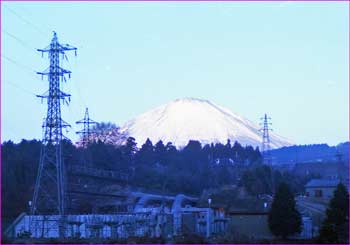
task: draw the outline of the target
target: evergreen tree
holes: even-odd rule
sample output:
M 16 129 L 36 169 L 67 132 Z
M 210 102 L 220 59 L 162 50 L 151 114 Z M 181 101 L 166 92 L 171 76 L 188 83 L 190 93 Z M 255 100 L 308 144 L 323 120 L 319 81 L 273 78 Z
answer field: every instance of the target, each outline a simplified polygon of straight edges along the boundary
M 223 157 L 228 159 L 229 158 L 231 157 L 231 152 L 232 154 L 231 148 L 232 150 L 231 145 L 231 141 L 228 139 L 226 144 L 225 147 L 223 154 Z
M 278 188 L 277 192 L 275 195 L 268 217 L 268 221 L 269 227 L 271 231 L 275 236 L 279 236 L 285 239 L 290 235 L 301 232 L 302 225 L 301 221 L 301 217 L 300 213 L 296 210 L 296 205 L 293 193 L 290 190 L 287 184 L 281 183 Z
M 251 169 L 246 170 L 242 175 L 240 182 L 240 186 L 244 186 L 248 192 L 252 195 L 268 194 L 272 194 L 273 190 L 273 180 L 272 171 L 270 167 L 265 165 L 258 165 L 258 166 Z
M 112 154 L 113 154 L 115 147 L 112 145 L 101 142 L 103 141 L 99 141 L 97 142 L 91 143 L 88 147 L 88 149 L 85 154 L 88 153 L 91 155 L 91 159 L 92 167 L 103 169 L 113 170 L 117 163 L 115 162 Z M 88 164 L 90 164 L 89 161 Z
M 18 216 L 21 212 L 28 211 L 28 201 L 32 198 L 36 177 L 39 160 L 41 145 L 41 141 L 31 140 L 32 141 L 23 140 L 19 143 L 15 145 L 12 141 L 5 142 L 1 145 L 2 169 L 2 219 L 4 220 Z
M 216 159 L 220 161 L 220 160 L 224 158 L 225 152 L 226 150 L 225 145 L 224 145 L 220 143 L 216 143 L 214 147 L 214 159 Z
M 137 143 L 135 142 L 135 138 L 131 137 L 128 137 L 125 145 L 121 146 L 120 148 L 122 152 L 124 157 L 129 163 L 129 164 L 133 163 L 134 158 L 135 154 L 137 151 Z
M 206 161 L 205 162 L 207 166 L 211 164 L 213 160 L 213 151 L 212 147 L 208 144 L 206 144 L 203 148 L 202 150 L 203 154 L 206 158 Z
M 170 142 L 168 142 L 165 147 L 166 151 L 165 153 L 164 160 L 168 166 L 170 166 L 174 168 L 175 168 L 179 167 L 177 166 L 180 158 L 179 153 L 175 146 Z
M 319 242 L 324 243 L 349 243 L 348 237 L 349 233 L 348 234 L 349 211 L 349 195 L 347 190 L 345 186 L 340 183 L 337 187 L 326 211 L 326 218 L 321 229 L 319 238 Z
M 166 148 L 163 143 L 161 139 L 160 141 L 158 141 L 154 147 L 155 157 L 158 164 L 166 165 L 164 164 L 166 164 L 165 160 L 166 154 Z
M 219 166 L 216 172 L 217 172 L 216 176 L 217 178 L 217 182 L 218 186 L 220 186 L 227 185 L 231 183 L 232 179 L 230 172 L 229 166 Z
M 132 185 L 151 190 L 165 190 L 170 192 L 197 195 L 205 189 L 216 188 L 230 184 L 237 184 L 238 178 L 241 177 L 241 186 L 245 186 L 250 193 L 267 193 L 267 190 L 271 189 L 268 181 L 271 177 L 271 171 L 260 166 L 261 170 L 236 164 L 238 162 L 251 161 L 252 155 L 260 155 L 257 148 L 243 147 L 236 141 L 233 146 L 229 140 L 226 144 L 209 144 L 202 148 L 201 143 L 197 141 L 190 141 L 186 147 L 178 149 L 170 142 L 165 145 L 160 141 L 153 146 L 149 139 L 139 150 L 134 137 L 125 138 L 122 145 L 116 145 L 114 140 L 104 141 L 98 138 L 90 144 L 86 150 L 91 156 L 90 167 L 107 170 L 116 170 L 129 175 Z M 2 145 L 2 159 L 3 199 L 3 214 L 8 217 L 14 217 L 28 208 L 27 202 L 32 198 L 40 155 L 41 141 L 23 141 L 17 144 L 5 141 Z M 69 165 L 80 164 L 82 148 L 77 147 L 69 141 L 64 141 L 62 146 L 63 156 L 69 175 Z M 99 128 L 108 135 L 117 126 L 110 124 L 99 124 Z M 282 179 L 290 182 L 292 178 L 287 178 L 283 175 Z M 248 171 L 242 176 L 244 169 Z
M 235 162 L 240 163 L 242 163 L 243 157 L 243 153 L 244 149 L 236 140 L 232 148 L 232 149 L 234 153 L 234 158 Z
M 183 161 L 179 163 L 183 169 L 187 169 L 191 172 L 198 171 L 200 164 L 204 161 L 205 157 L 202 153 L 202 149 L 201 144 L 199 141 L 190 140 L 189 142 L 184 148 L 181 153 L 182 153 Z
M 154 164 L 154 157 L 155 157 L 153 144 L 149 138 L 147 138 L 146 142 L 142 145 L 141 149 L 136 153 L 136 162 L 139 164 L 144 164 L 149 166 L 153 164 Z

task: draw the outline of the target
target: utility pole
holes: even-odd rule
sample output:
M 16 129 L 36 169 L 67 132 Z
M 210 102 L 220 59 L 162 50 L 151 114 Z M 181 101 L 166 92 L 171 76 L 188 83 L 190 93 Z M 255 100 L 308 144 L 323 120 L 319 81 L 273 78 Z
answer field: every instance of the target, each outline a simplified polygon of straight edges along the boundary
M 62 218 L 65 214 L 65 174 L 62 153 L 62 141 L 65 137 L 62 133 L 62 129 L 71 126 L 61 118 L 61 103 L 69 105 L 70 95 L 61 91 L 61 82 L 66 81 L 65 74 L 70 77 L 71 71 L 65 69 L 60 66 L 60 60 L 66 58 L 65 51 L 75 51 L 75 56 L 77 48 L 66 44 L 59 44 L 56 33 L 54 32 L 52 40 L 49 46 L 44 49 L 38 49 L 42 54 L 47 53 L 50 61 L 50 65 L 44 72 L 36 72 L 43 77 L 47 75 L 49 84 L 49 90 L 42 95 L 36 96 L 42 99 L 47 99 L 47 115 L 43 123 L 43 133 L 42 146 L 38 171 L 33 198 L 33 204 L 31 208 L 31 214 L 37 214 L 42 215 L 53 214 L 58 215 Z
M 91 136 L 95 131 L 89 127 L 91 126 L 89 125 L 97 125 L 98 123 L 91 119 L 90 120 L 88 108 L 86 108 L 84 118 L 76 122 L 76 124 L 83 124 L 83 130 L 76 132 L 77 134 L 81 135 L 82 156 L 82 165 L 84 165 L 86 167 L 90 159 L 87 158 L 89 158 L 87 155 L 87 148 L 91 141 Z
M 271 165 L 272 163 L 271 153 L 270 152 L 271 148 L 270 144 L 269 131 L 272 131 L 272 129 L 268 127 L 271 125 L 273 125 L 268 121 L 272 119 L 271 118 L 267 116 L 266 112 L 263 118 L 260 119 L 264 122 L 260 123 L 260 125 L 262 125 L 262 128 L 260 129 L 263 133 L 262 138 L 262 149 L 263 163 L 267 165 Z

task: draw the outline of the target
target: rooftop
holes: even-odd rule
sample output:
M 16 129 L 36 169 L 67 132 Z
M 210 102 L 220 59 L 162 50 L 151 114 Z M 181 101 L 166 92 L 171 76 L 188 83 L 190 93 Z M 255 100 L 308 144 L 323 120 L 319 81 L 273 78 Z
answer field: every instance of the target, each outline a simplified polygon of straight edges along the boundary
M 338 179 L 312 179 L 304 186 L 307 187 L 336 187 L 340 182 L 340 180 Z

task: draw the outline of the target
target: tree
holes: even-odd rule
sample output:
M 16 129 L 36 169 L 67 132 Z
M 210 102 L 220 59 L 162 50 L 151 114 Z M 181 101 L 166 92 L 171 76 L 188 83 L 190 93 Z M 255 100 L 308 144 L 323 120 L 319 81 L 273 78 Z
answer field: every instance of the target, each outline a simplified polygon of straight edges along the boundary
M 271 231 L 275 236 L 279 236 L 285 239 L 290 235 L 301 232 L 302 225 L 301 220 L 301 214 L 297 211 L 294 196 L 290 189 L 288 185 L 284 183 L 281 183 L 278 188 L 277 193 L 276 192 L 268 217 L 268 221 L 269 227 Z
M 264 165 L 258 165 L 258 166 L 251 169 L 246 170 L 242 175 L 240 183 L 239 182 L 240 186 L 244 186 L 248 192 L 252 195 L 268 194 L 272 194 L 273 190 L 272 186 L 273 184 L 273 179 L 271 167 Z
M 340 183 L 337 187 L 326 211 L 326 217 L 324 221 L 320 232 L 319 241 L 321 243 L 348 243 L 348 235 L 349 207 L 349 195 L 347 190 L 345 186 Z
M 91 137 L 90 140 L 93 141 L 100 141 L 106 144 L 113 144 L 111 145 L 119 144 L 127 140 L 127 139 L 126 135 L 120 132 L 120 128 L 114 124 L 109 122 L 102 122 L 97 124 L 92 127 L 91 132 L 93 132 Z
M 199 141 L 190 140 L 187 145 L 183 148 L 182 153 L 183 161 L 179 163 L 183 169 L 187 169 L 192 173 L 198 171 L 200 164 L 204 161 L 205 157 L 202 153 L 202 149 L 201 144 Z
M 129 163 L 130 164 L 132 162 L 135 155 L 137 151 L 137 143 L 135 142 L 135 138 L 131 137 L 128 137 L 125 144 L 120 147 L 120 149 L 125 157 Z
M 166 148 L 163 143 L 162 140 L 159 140 L 154 147 L 154 151 L 156 160 L 158 164 L 160 164 L 164 165 L 165 163 L 166 152 Z
M 23 140 L 19 143 L 15 145 L 12 141 L 5 142 L 1 145 L 2 169 L 2 216 L 3 220 L 10 220 L 19 215 L 21 212 L 28 211 L 28 201 L 32 199 L 33 192 L 35 184 L 36 177 L 39 160 L 41 145 L 41 141 L 31 140 Z
M 143 164 L 149 166 L 153 164 L 154 164 L 155 159 L 154 148 L 152 143 L 150 139 L 148 137 L 146 141 L 142 146 L 141 149 L 137 152 L 135 157 L 138 164 Z

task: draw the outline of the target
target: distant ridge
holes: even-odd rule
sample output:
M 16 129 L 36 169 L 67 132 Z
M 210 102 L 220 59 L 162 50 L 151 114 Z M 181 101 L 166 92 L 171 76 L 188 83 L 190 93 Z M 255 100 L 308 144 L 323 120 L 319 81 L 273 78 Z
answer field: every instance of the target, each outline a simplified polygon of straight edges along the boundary
M 349 159 L 350 142 L 339 143 L 337 146 L 329 146 L 325 144 L 297 145 L 297 146 L 284 147 L 279 149 L 272 150 L 271 153 L 274 162 L 281 164 L 307 163 L 310 162 L 334 162 L 339 160 L 339 158 L 346 163 Z

